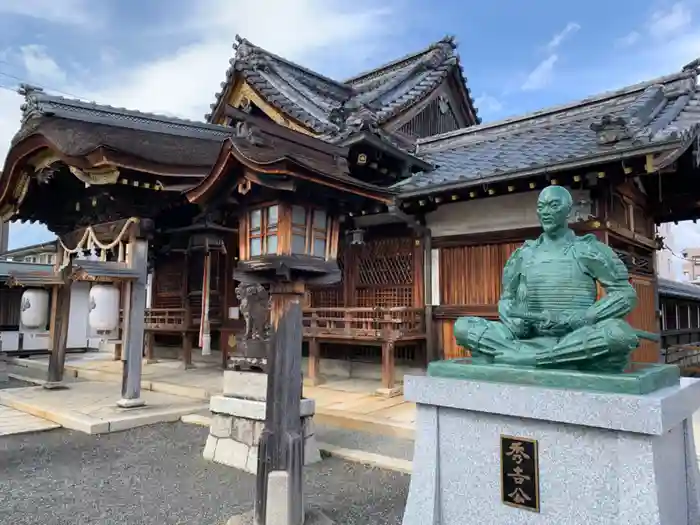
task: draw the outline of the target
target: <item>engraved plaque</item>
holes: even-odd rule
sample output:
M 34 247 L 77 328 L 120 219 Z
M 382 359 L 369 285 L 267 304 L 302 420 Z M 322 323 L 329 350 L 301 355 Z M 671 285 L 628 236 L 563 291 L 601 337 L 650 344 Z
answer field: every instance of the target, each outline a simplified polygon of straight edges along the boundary
M 537 440 L 501 435 L 501 480 L 502 502 L 507 505 L 536 512 L 540 512 L 538 449 Z

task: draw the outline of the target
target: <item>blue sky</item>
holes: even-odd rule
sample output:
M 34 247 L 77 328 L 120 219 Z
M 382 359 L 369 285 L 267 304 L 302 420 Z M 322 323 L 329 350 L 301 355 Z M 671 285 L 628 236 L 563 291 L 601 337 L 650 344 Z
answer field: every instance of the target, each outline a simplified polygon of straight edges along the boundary
M 18 127 L 20 98 L 11 91 L 20 80 L 42 85 L 51 90 L 99 102 L 192 118 L 201 118 L 224 77 L 236 32 L 276 53 L 336 78 L 343 78 L 421 48 L 447 34 L 456 35 L 464 71 L 484 121 L 489 121 L 576 99 L 677 70 L 700 55 L 700 0 L 590 0 L 582 2 L 491 0 L 487 2 L 468 0 L 389 0 L 385 2 L 326 0 L 117 0 L 0 0 L 0 156 L 4 156 L 9 140 Z M 12 225 L 11 247 L 46 241 L 52 236 L 40 226 Z M 692 227 L 684 226 L 675 237 L 678 245 L 700 244 L 700 237 Z

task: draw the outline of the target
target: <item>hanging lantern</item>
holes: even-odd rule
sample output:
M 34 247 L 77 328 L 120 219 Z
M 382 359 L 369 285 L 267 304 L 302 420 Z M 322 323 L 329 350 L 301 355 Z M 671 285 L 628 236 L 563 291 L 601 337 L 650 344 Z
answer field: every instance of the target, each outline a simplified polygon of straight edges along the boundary
M 120 291 L 117 287 L 111 284 L 96 284 L 91 288 L 89 296 L 89 326 L 101 334 L 111 332 L 118 328 L 119 321 Z
M 47 291 L 43 289 L 28 289 L 23 292 L 21 302 L 21 323 L 23 327 L 34 329 L 45 328 L 48 321 L 48 315 L 49 295 Z

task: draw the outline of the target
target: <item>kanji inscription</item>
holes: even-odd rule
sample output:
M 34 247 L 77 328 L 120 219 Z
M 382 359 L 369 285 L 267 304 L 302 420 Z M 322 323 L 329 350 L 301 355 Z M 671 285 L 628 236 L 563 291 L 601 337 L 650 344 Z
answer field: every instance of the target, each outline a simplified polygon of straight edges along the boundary
M 536 512 L 540 510 L 538 447 L 536 440 L 501 435 L 501 472 L 502 502 L 507 505 Z

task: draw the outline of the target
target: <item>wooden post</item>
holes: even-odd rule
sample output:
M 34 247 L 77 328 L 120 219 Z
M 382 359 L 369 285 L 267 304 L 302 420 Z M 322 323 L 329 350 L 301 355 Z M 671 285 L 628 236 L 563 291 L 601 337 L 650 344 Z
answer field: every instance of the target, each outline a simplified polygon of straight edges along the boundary
M 154 334 L 151 330 L 145 333 L 145 344 L 144 342 L 145 350 L 145 358 L 147 363 L 152 363 L 156 362 L 154 348 L 155 344 L 154 338 Z
M 53 286 L 52 293 L 52 301 L 50 317 L 50 352 L 47 382 L 42 386 L 47 389 L 66 388 L 63 383 L 68 327 L 70 315 L 70 306 L 71 284 L 69 279 L 71 268 L 70 254 L 64 254 L 63 250 L 59 250 L 54 268 L 59 271 L 63 263 L 63 257 L 69 257 L 68 265 L 61 270 L 64 277 L 64 284 Z
M 207 356 L 211 354 L 210 311 L 210 306 L 211 260 L 211 256 L 210 252 L 206 252 L 204 256 L 204 264 L 202 290 L 202 313 L 200 323 L 200 339 L 199 344 L 202 350 L 202 356 Z
M 303 282 L 272 283 L 270 287 L 271 303 L 271 320 L 273 331 L 272 343 L 268 355 L 268 379 L 265 428 L 260 439 L 257 473 L 255 515 L 257 524 L 265 524 L 267 513 L 267 491 L 269 474 L 274 471 L 287 471 L 289 478 L 288 523 L 301 524 L 304 518 L 303 501 L 303 480 L 304 450 L 300 406 L 302 391 L 301 353 L 303 336 L 302 319 L 302 307 L 304 292 Z
M 308 385 L 315 386 L 323 382 L 320 372 L 320 362 L 321 358 L 320 353 L 320 343 L 316 337 L 312 337 L 309 341 L 308 373 Z
M 187 331 L 182 331 L 182 353 L 183 365 L 186 370 L 192 367 L 192 335 Z
M 131 291 L 130 296 L 126 298 L 125 307 L 128 303 L 128 324 L 127 337 L 124 341 L 122 387 L 122 397 L 116 404 L 122 408 L 133 408 L 145 405 L 144 400 L 140 398 L 142 370 L 143 362 L 144 334 L 146 295 L 148 240 L 137 238 L 133 233 L 128 247 L 127 262 L 131 268 L 138 270 L 139 274 L 138 278 L 131 282 Z M 125 308 L 125 321 L 127 318 L 127 308 Z

